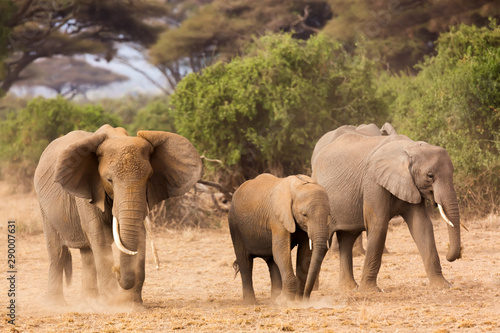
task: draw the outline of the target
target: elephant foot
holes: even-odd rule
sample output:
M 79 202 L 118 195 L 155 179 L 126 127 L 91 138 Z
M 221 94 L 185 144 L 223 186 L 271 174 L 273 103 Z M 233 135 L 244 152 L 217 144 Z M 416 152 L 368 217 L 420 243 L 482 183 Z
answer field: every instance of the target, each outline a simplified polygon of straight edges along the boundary
M 52 308 L 59 308 L 66 307 L 67 305 L 63 295 L 47 295 L 46 300 L 46 304 L 50 306 Z
M 97 289 L 83 289 L 81 293 L 82 300 L 86 302 L 92 302 L 99 298 L 99 293 Z
M 383 290 L 378 287 L 376 283 L 365 283 L 361 282 L 359 288 L 357 289 L 361 292 L 383 292 Z
M 448 289 L 452 287 L 452 285 L 443 277 L 439 277 L 441 278 L 430 279 L 430 283 L 429 287 L 432 289 Z
M 138 308 L 142 307 L 143 301 L 141 293 L 136 291 L 137 290 L 122 290 L 111 300 L 113 304 L 114 305 L 119 306 L 126 305 L 124 306 L 138 307 Z
M 340 290 L 344 292 L 347 292 L 355 290 L 358 288 L 358 284 L 353 280 L 349 279 L 350 280 L 343 280 L 339 281 L 338 288 Z
M 259 305 L 259 302 L 255 299 L 257 298 L 253 297 L 247 296 L 249 297 L 244 297 L 243 300 L 244 305 Z
M 274 304 L 278 305 L 280 307 L 290 307 L 293 303 L 294 305 L 294 294 L 290 295 L 284 294 L 286 293 L 282 293 L 274 300 Z

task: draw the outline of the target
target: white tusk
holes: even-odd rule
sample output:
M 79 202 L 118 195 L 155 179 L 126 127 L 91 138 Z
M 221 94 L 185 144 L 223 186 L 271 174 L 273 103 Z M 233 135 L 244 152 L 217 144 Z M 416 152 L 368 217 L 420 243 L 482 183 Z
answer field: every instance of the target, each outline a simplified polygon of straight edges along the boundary
M 113 223 L 112 227 L 113 231 L 113 237 L 116 245 L 120 251 L 124 253 L 130 255 L 134 255 L 138 253 L 135 251 L 131 251 L 125 248 L 120 239 L 118 228 L 118 223 L 116 217 L 113 216 Z
M 313 240 L 309 239 L 309 247 L 311 251 L 312 249 L 312 241 Z
M 327 245 L 326 243 L 327 247 L 327 249 L 328 251 L 330 247 L 329 240 L 327 240 Z
M 156 266 L 156 270 L 159 270 L 160 266 L 159 264 L 159 260 L 156 246 L 155 245 L 151 228 L 151 221 L 147 215 L 144 222 L 146 229 L 146 230 L 150 240 L 151 246 L 152 251 L 154 259 Z
M 441 215 L 446 222 L 448 224 L 452 227 L 454 227 L 453 223 L 449 220 L 445 214 L 443 209 L 441 205 L 439 204 L 437 204 Z

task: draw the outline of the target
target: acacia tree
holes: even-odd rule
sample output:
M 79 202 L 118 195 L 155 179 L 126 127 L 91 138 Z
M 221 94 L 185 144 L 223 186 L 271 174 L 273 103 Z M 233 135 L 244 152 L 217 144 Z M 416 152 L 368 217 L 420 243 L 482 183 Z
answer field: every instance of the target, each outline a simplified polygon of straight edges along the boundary
M 191 73 L 180 82 L 171 98 L 172 111 L 178 133 L 188 138 L 207 158 L 218 159 L 221 163 L 207 164 L 207 170 L 215 170 L 216 181 L 221 183 L 226 193 L 231 191 L 245 180 L 252 178 L 263 172 L 270 172 L 279 176 L 298 173 L 307 173 L 310 158 L 315 142 L 326 132 L 348 123 L 356 124 L 378 120 L 381 124 L 387 120 L 386 107 L 382 99 L 376 96 L 374 78 L 376 71 L 374 64 L 358 55 L 349 56 L 340 45 L 322 35 L 312 37 L 307 41 L 293 39 L 290 34 L 265 36 L 257 40 L 246 56 L 233 58 L 230 63 L 219 62 L 197 73 Z
M 150 49 L 151 62 L 155 64 L 166 77 L 172 89 L 190 71 L 198 71 L 218 60 L 226 60 L 235 55 L 241 54 L 246 44 L 252 41 L 253 36 L 274 32 L 285 32 L 292 31 L 295 38 L 305 39 L 319 31 L 332 15 L 326 0 L 307 0 L 291 1 L 269 0 L 242 0 L 236 1 L 214 0 L 206 1 L 186 1 L 188 5 L 173 1 L 181 8 L 179 17 L 161 35 L 158 40 Z
M 500 17 L 500 7 L 497 0 L 392 0 L 384 1 L 362 0 L 330 0 L 333 17 L 322 30 L 347 46 L 355 47 L 356 41 L 362 38 L 366 47 L 370 52 L 369 57 L 382 59 L 390 69 L 397 70 L 408 69 L 413 70 L 413 66 L 426 56 L 435 52 L 436 41 L 440 33 L 448 31 L 449 27 L 460 23 L 479 26 L 488 26 L 488 17 Z
M 78 94 L 86 95 L 87 91 L 111 84 L 111 83 L 125 81 L 128 77 L 113 72 L 104 68 L 93 66 L 83 60 L 66 57 L 58 57 L 56 58 L 43 59 L 29 65 L 21 74 L 21 80 L 17 81 L 16 86 L 43 86 L 53 90 L 64 97 L 72 98 Z
M 69 56 L 86 53 L 94 54 L 107 60 L 111 60 L 116 52 L 115 43 L 132 42 L 146 47 L 155 42 L 158 35 L 162 29 L 161 25 L 152 23 L 152 18 L 165 16 L 167 8 L 161 3 L 156 1 L 122 0 L 117 1 L 109 0 L 54 0 L 50 1 L 36 0 L 15 1 L 11 0 L 0 0 L 0 9 L 7 9 L 0 20 L 0 41 L 6 42 L 4 50 L 0 49 L 0 60 L 3 64 L 0 68 L 0 94 L 7 92 L 19 78 L 22 71 L 35 60 L 56 55 Z

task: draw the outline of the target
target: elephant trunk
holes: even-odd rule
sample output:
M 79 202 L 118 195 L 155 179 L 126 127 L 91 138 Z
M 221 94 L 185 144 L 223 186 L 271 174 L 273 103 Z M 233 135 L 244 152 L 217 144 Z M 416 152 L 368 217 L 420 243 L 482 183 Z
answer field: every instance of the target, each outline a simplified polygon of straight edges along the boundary
M 141 201 L 137 202 L 123 202 L 121 206 L 127 206 L 124 208 L 120 208 L 118 213 L 119 219 L 119 232 L 118 239 L 115 238 L 116 245 L 120 248 L 119 243 L 123 246 L 125 250 L 120 249 L 120 273 L 117 275 L 118 281 L 121 287 L 126 290 L 133 288 L 136 280 L 137 254 L 139 243 L 139 237 L 145 237 L 144 224 L 144 220 L 146 208 L 144 199 L 144 202 Z
M 322 262 L 327 252 L 328 248 L 328 234 L 327 230 L 322 231 L 313 233 L 312 240 L 312 254 L 307 277 L 304 292 L 304 298 L 309 299 L 311 293 L 318 276 Z
M 437 204 L 442 206 L 443 213 L 452 225 L 448 224 L 448 228 L 449 240 L 450 245 L 446 257 L 447 260 L 451 262 L 461 257 L 461 250 L 460 227 L 460 217 L 458 203 L 457 199 L 456 194 L 453 188 L 446 195 L 438 197 Z

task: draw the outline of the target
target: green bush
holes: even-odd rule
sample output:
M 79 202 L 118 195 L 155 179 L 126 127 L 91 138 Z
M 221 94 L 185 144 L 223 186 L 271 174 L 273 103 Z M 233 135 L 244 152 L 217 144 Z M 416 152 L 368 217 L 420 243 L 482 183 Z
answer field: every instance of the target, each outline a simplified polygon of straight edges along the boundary
M 386 106 L 381 98 L 375 96 L 376 88 L 373 80 L 376 73 L 375 65 L 361 55 L 348 55 L 340 45 L 323 35 L 313 37 L 306 41 L 292 39 L 290 35 L 269 35 L 256 40 L 253 49 L 244 57 L 236 57 L 229 63 L 218 62 L 199 73 L 191 73 L 180 82 L 171 98 L 176 127 L 179 133 L 191 140 L 200 152 L 211 158 L 220 159 L 228 172 L 223 175 L 231 187 L 262 172 L 270 172 L 280 176 L 308 171 L 309 162 L 315 142 L 326 132 L 346 123 L 354 124 L 386 120 Z
M 170 105 L 169 107 L 168 97 L 164 96 L 151 101 L 141 108 L 140 108 L 131 125 L 128 126 L 131 133 L 135 133 L 140 130 L 159 130 L 171 132 L 175 132 L 174 121 L 170 111 Z
M 94 131 L 106 123 L 115 126 L 120 124 L 119 118 L 105 113 L 101 107 L 89 105 L 81 106 L 74 104 L 59 96 L 53 99 L 37 98 L 30 101 L 25 108 L 9 114 L 6 119 L 0 122 L 0 154 L 2 158 L 4 173 L 15 169 L 18 176 L 31 177 L 41 154 L 47 145 L 55 139 L 74 130 Z M 13 164 L 17 167 L 12 168 Z
M 420 72 L 415 76 L 402 75 L 388 80 L 386 88 L 391 89 L 396 92 L 393 108 L 398 111 L 395 116 L 394 123 L 398 131 L 418 140 L 422 140 L 447 148 L 455 167 L 455 182 L 460 200 L 464 206 L 487 213 L 500 206 L 500 197 L 497 192 L 500 186 L 500 101 L 500 27 L 493 21 L 489 27 L 479 28 L 472 26 L 453 27 L 449 33 L 442 34 L 438 40 L 437 55 L 428 58 L 418 66 Z

